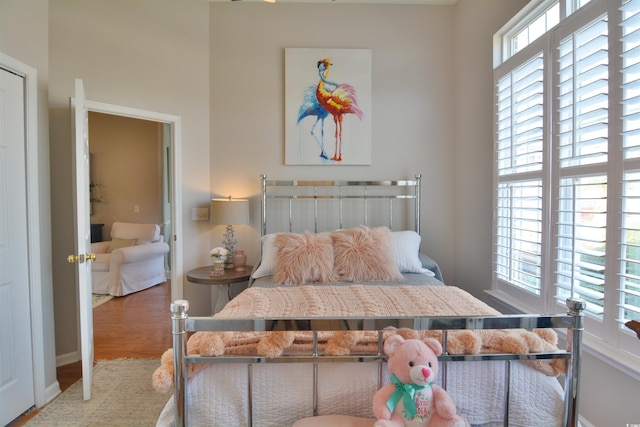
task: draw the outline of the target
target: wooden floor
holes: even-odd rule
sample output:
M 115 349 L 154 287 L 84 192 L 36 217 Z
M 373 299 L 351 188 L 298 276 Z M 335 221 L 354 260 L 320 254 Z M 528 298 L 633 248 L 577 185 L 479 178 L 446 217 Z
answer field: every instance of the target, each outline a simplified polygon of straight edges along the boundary
M 94 326 L 94 357 L 96 361 L 123 358 L 159 358 L 164 351 L 172 345 L 170 312 L 169 308 L 171 297 L 170 280 L 163 284 L 155 286 L 146 290 L 122 297 L 116 297 L 97 307 L 93 310 Z M 57 376 L 61 391 L 65 390 L 81 378 L 81 361 L 73 364 L 57 367 Z M 37 414 L 36 410 L 13 421 L 8 426 L 13 427 L 22 426 Z

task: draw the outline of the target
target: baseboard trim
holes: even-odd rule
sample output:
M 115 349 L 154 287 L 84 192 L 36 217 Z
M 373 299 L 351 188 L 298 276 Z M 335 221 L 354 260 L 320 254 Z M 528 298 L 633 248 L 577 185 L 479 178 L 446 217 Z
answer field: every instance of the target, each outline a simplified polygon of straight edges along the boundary
M 60 386 L 58 381 L 56 381 L 46 388 L 45 393 L 45 404 L 49 403 L 50 402 L 60 394 L 61 394 L 61 391 Z
M 73 363 L 77 362 L 81 360 L 81 356 L 79 352 L 75 351 L 70 353 L 59 355 L 56 356 L 56 367 L 64 366 Z
M 579 415 L 578 419 L 581 427 L 594 427 L 596 426 L 592 424 L 583 417 Z

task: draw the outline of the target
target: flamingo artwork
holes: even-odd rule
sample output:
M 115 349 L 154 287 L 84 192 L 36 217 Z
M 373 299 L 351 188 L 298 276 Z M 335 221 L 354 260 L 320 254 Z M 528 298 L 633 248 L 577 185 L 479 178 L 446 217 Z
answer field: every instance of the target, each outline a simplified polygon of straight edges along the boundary
M 328 160 L 329 158 L 324 149 L 324 122 L 329 113 L 328 111 L 319 104 L 316 95 L 316 85 L 310 85 L 305 92 L 303 104 L 300 107 L 298 113 L 297 124 L 299 124 L 307 117 L 315 116 L 316 119 L 310 130 L 311 135 L 319 145 L 321 150 L 320 157 L 323 159 Z M 315 133 L 316 127 L 320 122 L 320 137 Z
M 343 118 L 345 114 L 354 114 L 361 119 L 363 114 L 357 103 L 356 91 L 354 87 L 348 84 L 337 84 L 328 80 L 329 71 L 332 64 L 328 57 L 318 61 L 317 66 L 320 79 L 316 88 L 316 97 L 319 105 L 332 115 L 335 123 L 335 149 L 334 154 L 331 160 L 338 161 L 342 161 L 342 146 Z

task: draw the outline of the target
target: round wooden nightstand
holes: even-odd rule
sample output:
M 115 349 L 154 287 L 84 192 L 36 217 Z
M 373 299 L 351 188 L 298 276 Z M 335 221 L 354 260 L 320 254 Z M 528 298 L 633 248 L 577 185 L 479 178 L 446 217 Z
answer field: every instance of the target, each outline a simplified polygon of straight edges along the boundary
M 187 274 L 187 280 L 190 282 L 203 285 L 220 286 L 226 286 L 227 292 L 223 293 L 218 289 L 212 291 L 212 307 L 214 314 L 221 310 L 227 302 L 231 299 L 230 294 L 230 284 L 245 282 L 249 280 L 253 267 L 247 264 L 244 271 L 235 271 L 235 269 L 226 269 L 224 275 L 216 276 L 211 276 L 210 272 L 214 268 L 210 266 L 201 267 L 191 270 Z

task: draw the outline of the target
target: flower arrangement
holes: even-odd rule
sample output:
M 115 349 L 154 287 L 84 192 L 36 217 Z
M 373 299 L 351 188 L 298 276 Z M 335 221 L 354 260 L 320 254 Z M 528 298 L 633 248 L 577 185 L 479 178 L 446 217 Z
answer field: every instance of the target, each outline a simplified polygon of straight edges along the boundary
M 228 253 L 227 249 L 223 247 L 218 247 L 214 248 L 210 251 L 210 255 L 214 260 L 215 261 L 222 261 L 226 260 L 226 257 Z
M 210 252 L 210 256 L 213 262 L 213 269 L 210 273 L 211 276 L 220 276 L 224 275 L 224 263 L 226 259 L 228 254 L 228 250 L 223 247 L 214 247 Z

